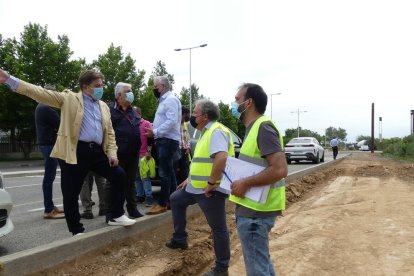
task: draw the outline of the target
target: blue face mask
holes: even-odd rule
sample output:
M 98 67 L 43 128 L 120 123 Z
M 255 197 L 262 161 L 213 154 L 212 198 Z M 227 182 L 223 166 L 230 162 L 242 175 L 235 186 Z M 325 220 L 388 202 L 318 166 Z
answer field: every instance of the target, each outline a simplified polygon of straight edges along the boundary
M 92 98 L 94 98 L 96 100 L 100 100 L 102 98 L 104 91 L 102 87 L 95 87 L 93 91 Z
M 242 114 L 246 109 L 242 110 L 244 111 L 239 111 L 239 109 L 240 105 L 246 102 L 247 100 L 245 101 L 240 104 L 236 103 L 237 102 L 232 102 L 231 105 L 231 110 L 233 117 L 237 118 L 235 119 L 240 119 L 240 118 Z
M 132 103 L 134 100 L 134 96 L 133 92 L 128 92 L 124 95 L 126 95 L 126 101 L 130 103 Z

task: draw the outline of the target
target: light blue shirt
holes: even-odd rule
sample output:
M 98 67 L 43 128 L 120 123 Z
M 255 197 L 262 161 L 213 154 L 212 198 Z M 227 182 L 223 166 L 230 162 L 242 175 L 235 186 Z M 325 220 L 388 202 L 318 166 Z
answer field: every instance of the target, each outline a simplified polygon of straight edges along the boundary
M 16 91 L 18 86 L 19 86 L 20 82 L 20 80 L 19 79 L 14 77 L 10 75 L 10 77 L 6 80 L 5 84 L 14 92 Z
M 214 158 L 215 154 L 219 152 L 228 152 L 230 145 L 230 141 L 228 136 L 221 130 L 222 129 L 216 128 L 212 134 L 211 140 L 212 142 L 210 145 L 210 158 Z M 191 185 L 191 180 L 189 176 L 188 178 L 188 182 L 186 187 L 186 191 L 189 193 L 196 194 L 204 194 L 204 189 L 200 188 L 196 188 Z M 218 186 L 215 190 L 226 194 L 229 194 L 230 192 L 223 189 Z M 205 127 L 205 129 L 209 129 L 213 123 L 214 122 L 209 122 Z M 204 134 L 205 130 L 203 130 Z
M 334 140 L 333 138 L 330 142 L 330 146 L 333 147 L 338 146 L 338 140 L 334 138 Z
M 173 95 L 170 90 L 160 97 L 159 101 L 159 105 L 156 112 L 153 124 L 153 131 L 155 139 L 162 138 L 168 138 L 180 142 L 180 134 L 181 112 L 181 103 L 179 99 Z
M 94 142 L 101 145 L 103 141 L 102 118 L 99 101 L 93 99 L 89 96 L 83 94 L 84 112 L 80 132 L 79 140 L 86 142 Z

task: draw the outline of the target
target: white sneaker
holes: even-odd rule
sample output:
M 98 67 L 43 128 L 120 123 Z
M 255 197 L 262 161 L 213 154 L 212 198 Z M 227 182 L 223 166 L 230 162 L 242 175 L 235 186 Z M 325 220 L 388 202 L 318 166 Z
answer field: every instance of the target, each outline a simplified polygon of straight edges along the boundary
M 81 233 L 78 233 L 72 236 L 80 236 L 85 234 L 83 232 L 79 232 Z
M 109 220 L 108 223 L 109 225 L 114 226 L 128 226 L 132 225 L 136 223 L 136 221 L 132 219 L 129 219 L 127 216 L 123 215 L 122 216 L 114 219 Z

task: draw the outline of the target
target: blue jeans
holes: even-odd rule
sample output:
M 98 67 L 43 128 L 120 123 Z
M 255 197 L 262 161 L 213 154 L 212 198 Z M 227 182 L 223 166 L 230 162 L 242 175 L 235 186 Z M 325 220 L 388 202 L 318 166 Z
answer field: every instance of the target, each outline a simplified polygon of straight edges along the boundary
M 236 221 L 237 229 L 243 252 L 246 272 L 248 276 L 269 275 L 276 275 L 273 266 L 269 251 L 269 232 L 274 225 L 277 217 L 259 218 L 251 218 L 239 216 L 236 215 Z
M 188 235 L 186 230 L 187 220 L 187 207 L 197 203 L 203 212 L 212 231 L 213 236 L 214 250 L 216 258 L 216 267 L 220 270 L 227 271 L 229 265 L 230 255 L 230 247 L 229 234 L 226 222 L 226 217 L 225 204 L 227 195 L 219 192 L 213 192 L 213 196 L 207 197 L 203 194 L 195 194 L 189 193 L 183 189 L 179 189 L 170 195 L 171 208 L 174 227 L 173 240 L 181 244 L 186 244 Z
M 148 177 L 144 179 L 141 179 L 139 171 L 139 165 L 138 168 L 138 173 L 136 177 L 135 184 L 136 182 L 136 196 L 139 197 L 145 197 L 147 202 L 152 204 L 153 200 L 152 191 L 152 186 L 150 178 Z
M 177 162 L 180 157 L 179 142 L 171 139 L 163 138 L 158 138 L 155 143 L 158 155 L 158 170 L 161 182 L 161 189 L 158 201 L 159 205 L 166 206 L 169 201 L 170 194 L 176 190 L 177 184 L 175 172 L 174 167 L 175 162 Z
M 40 145 L 39 147 L 44 159 L 44 174 L 42 186 L 44 201 L 45 212 L 48 213 L 52 211 L 55 207 L 52 199 L 53 197 L 53 183 L 55 179 L 58 162 L 56 159 L 50 157 L 51 152 L 53 148 L 53 145 Z

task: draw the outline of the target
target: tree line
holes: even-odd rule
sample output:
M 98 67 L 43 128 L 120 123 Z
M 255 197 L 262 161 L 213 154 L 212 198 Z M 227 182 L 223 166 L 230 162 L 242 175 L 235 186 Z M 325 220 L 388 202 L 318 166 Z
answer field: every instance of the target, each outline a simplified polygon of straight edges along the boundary
M 169 73 L 166 68 L 166 64 L 160 60 L 156 63 L 146 81 L 146 72 L 136 66 L 136 61 L 128 54 L 123 53 L 121 46 L 110 45 L 105 53 L 101 54 L 89 64 L 84 58 L 72 59 L 73 52 L 69 46 L 70 39 L 65 35 L 58 35 L 57 41 L 53 41 L 48 34 L 48 27 L 34 23 L 30 23 L 24 27 L 19 40 L 15 38 L 4 38 L 0 33 L 0 67 L 16 77 L 42 87 L 47 86 L 55 87 L 58 92 L 67 89 L 74 91 L 80 90 L 77 83 L 80 72 L 84 70 L 93 68 L 103 73 L 105 77 L 105 93 L 102 100 L 108 103 L 114 100 L 114 87 L 118 81 L 131 83 L 135 94 L 134 105 L 141 107 L 143 118 L 153 122 L 158 103 L 152 92 L 154 76 L 163 75 L 167 76 L 173 87 L 174 83 L 174 75 Z M 11 142 L 14 150 L 19 147 L 23 150 L 25 157 L 29 157 L 30 153 L 35 142 L 35 134 L 34 111 L 37 103 L 29 98 L 13 93 L 8 92 L 6 86 L 0 86 L 0 130 L 9 133 Z M 231 115 L 230 106 L 220 101 L 218 104 L 221 117 L 219 121 L 234 131 L 239 137 L 243 138 L 245 133 L 244 125 Z M 346 140 L 346 133 L 344 129 L 331 127 L 326 129 L 324 136 L 306 129 L 299 129 L 300 136 L 314 136 L 320 141 L 330 139 L 335 136 L 342 140 Z M 194 102 L 205 96 L 200 93 L 200 88 L 192 83 L 190 89 L 183 86 L 177 95 L 184 106 L 189 106 L 190 91 Z M 285 143 L 297 135 L 297 128 L 285 130 Z

